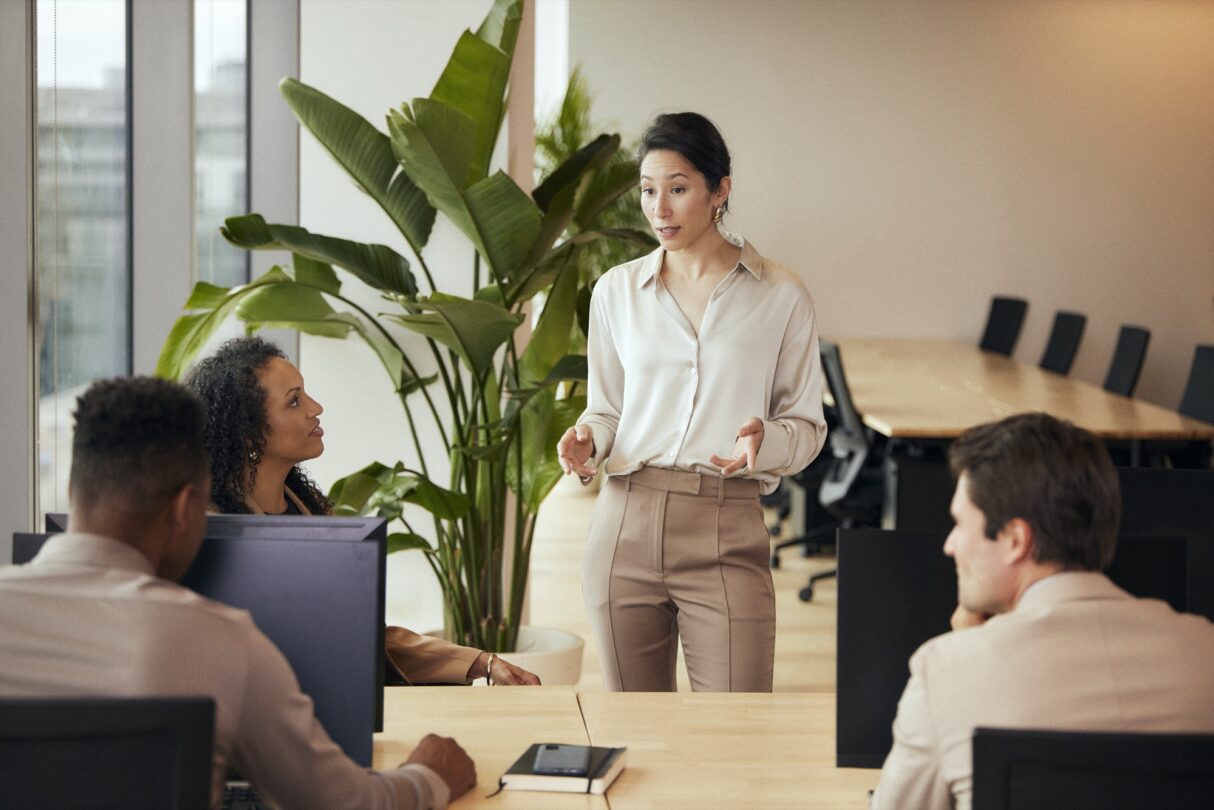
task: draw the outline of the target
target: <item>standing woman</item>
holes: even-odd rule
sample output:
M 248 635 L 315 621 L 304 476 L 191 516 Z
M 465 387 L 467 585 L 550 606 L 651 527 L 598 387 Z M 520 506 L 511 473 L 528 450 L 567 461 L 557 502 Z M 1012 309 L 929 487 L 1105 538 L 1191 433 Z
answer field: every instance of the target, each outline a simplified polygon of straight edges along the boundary
M 677 644 L 681 636 L 691 686 L 698 691 L 771 691 L 774 660 L 775 615 L 768 535 L 758 496 L 775 490 L 781 476 L 801 471 L 817 455 L 827 433 L 822 410 L 822 379 L 812 298 L 797 275 L 761 255 L 752 244 L 719 227 L 731 193 L 730 154 L 715 124 L 697 113 L 661 114 L 644 135 L 639 152 L 641 206 L 661 246 L 649 255 L 611 269 L 598 280 L 592 298 L 589 340 L 588 408 L 557 444 L 562 468 L 588 482 L 601 467 L 608 475 L 591 521 L 584 564 L 583 593 L 600 652 L 607 689 L 631 691 L 674 691 Z
M 298 465 L 324 453 L 323 432 L 318 418 L 324 409 L 305 392 L 302 375 L 277 346 L 257 336 L 231 339 L 193 369 L 184 383 L 208 405 L 205 438 L 210 462 L 212 482 L 211 501 L 216 512 L 227 514 L 332 515 L 332 504 Z M 538 677 L 489 653 L 418 634 L 405 628 L 388 626 L 385 637 L 389 674 L 408 683 L 467 683 L 487 676 L 491 685 L 538 685 Z

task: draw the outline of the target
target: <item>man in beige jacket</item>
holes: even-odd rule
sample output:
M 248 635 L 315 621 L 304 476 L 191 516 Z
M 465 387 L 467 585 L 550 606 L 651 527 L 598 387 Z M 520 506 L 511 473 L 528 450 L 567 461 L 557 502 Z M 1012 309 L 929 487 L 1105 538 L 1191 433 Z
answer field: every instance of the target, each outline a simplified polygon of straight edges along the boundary
M 1086 431 L 1041 413 L 1020 415 L 969 430 L 950 449 L 950 463 L 958 480 L 951 507 L 955 525 L 943 548 L 956 564 L 960 604 L 952 619 L 954 631 L 925 643 L 910 660 L 911 677 L 901 699 L 893 728 L 894 741 L 873 800 L 873 808 L 969 808 L 971 801 L 971 737 L 976 726 L 1140 732 L 1214 732 L 1214 625 L 1202 617 L 1176 613 L 1162 601 L 1134 599 L 1100 573 L 1113 559 L 1120 513 L 1117 478 L 1103 444 Z
M 311 700 L 302 693 L 286 659 L 254 625 L 248 613 L 206 599 L 175 583 L 194 559 L 204 536 L 210 481 L 203 439 L 204 405 L 183 387 L 158 379 L 138 378 L 97 382 L 78 399 L 70 483 L 72 506 L 68 532 L 51 537 L 31 563 L 0 570 L 0 697 L 206 695 L 216 703 L 211 804 L 219 808 L 225 775 L 234 767 L 275 807 L 325 809 L 339 807 L 391 810 L 440 810 L 476 783 L 475 766 L 454 740 L 428 735 L 399 769 L 367 771 L 345 756 L 314 717 Z

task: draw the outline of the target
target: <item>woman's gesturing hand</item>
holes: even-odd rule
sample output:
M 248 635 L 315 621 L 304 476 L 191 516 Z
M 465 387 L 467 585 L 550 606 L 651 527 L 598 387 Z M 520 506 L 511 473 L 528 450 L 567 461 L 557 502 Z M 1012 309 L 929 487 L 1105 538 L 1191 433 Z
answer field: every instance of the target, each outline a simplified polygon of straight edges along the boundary
M 721 468 L 721 476 L 727 476 L 743 468 L 755 469 L 756 459 L 763 440 L 764 428 L 761 420 L 754 416 L 740 427 L 735 440 L 734 455 L 730 458 L 724 458 L 714 454 L 710 456 L 709 461 L 713 464 Z
M 595 474 L 595 469 L 587 465 L 594 452 L 594 446 L 592 434 L 589 426 L 580 424 L 569 428 L 563 435 L 557 444 L 558 458 L 564 474 L 575 473 L 584 478 L 592 478 Z

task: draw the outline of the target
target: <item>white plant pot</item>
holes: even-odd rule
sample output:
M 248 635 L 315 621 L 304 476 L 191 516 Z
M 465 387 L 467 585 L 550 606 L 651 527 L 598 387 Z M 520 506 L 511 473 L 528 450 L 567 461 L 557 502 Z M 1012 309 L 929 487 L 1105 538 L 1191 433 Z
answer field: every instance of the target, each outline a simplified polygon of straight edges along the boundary
M 581 678 L 584 641 L 581 637 L 567 631 L 546 627 L 524 626 L 520 628 L 517 651 L 502 653 L 502 657 L 511 663 L 536 674 L 544 685 L 575 685 Z

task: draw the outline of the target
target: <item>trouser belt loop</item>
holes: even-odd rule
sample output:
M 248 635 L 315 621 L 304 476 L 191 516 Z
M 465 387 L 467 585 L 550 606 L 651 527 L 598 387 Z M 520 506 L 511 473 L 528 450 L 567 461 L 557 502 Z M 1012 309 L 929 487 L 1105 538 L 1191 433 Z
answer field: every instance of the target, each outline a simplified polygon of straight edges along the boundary
M 626 492 L 630 492 L 632 487 L 632 479 L 634 475 L 630 474 L 623 477 L 626 488 Z
M 725 494 L 726 480 L 722 477 L 718 479 L 717 507 L 722 506 L 725 498 Z

